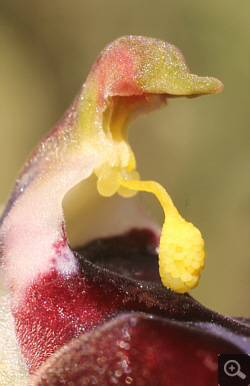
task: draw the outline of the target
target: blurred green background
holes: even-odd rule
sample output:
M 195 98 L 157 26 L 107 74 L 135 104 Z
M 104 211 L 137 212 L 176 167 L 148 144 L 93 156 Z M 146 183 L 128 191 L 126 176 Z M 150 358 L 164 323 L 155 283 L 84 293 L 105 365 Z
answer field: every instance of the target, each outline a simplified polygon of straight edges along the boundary
M 196 0 L 189 1 L 151 0 L 40 0 L 1 0 L 1 61 L 0 65 L 1 83 L 0 142 L 0 204 L 5 203 L 21 166 L 32 149 L 43 135 L 54 125 L 71 102 L 87 75 L 97 55 L 110 42 L 123 35 L 142 35 L 160 38 L 177 46 L 183 52 L 191 72 L 204 76 L 218 77 L 226 86 L 221 94 L 189 100 L 184 98 L 170 100 L 167 108 L 133 122 L 130 134 L 130 141 L 137 157 L 138 165 L 142 178 L 156 180 L 165 186 L 183 217 L 191 221 L 202 231 L 207 251 L 206 269 L 202 274 L 200 285 L 190 293 L 206 305 L 222 313 L 237 315 L 250 315 L 250 140 L 249 115 L 250 55 L 249 0 L 234 1 Z M 160 205 L 149 195 L 143 195 L 145 204 L 160 223 L 163 219 Z

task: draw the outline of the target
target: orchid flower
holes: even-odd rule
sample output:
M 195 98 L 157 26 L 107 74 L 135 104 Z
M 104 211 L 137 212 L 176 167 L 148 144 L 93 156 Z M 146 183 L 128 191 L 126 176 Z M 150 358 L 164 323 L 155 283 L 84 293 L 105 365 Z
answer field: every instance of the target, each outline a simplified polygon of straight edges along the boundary
M 155 181 L 141 181 L 136 165 L 136 159 L 128 141 L 128 124 L 138 115 L 166 105 L 168 98 L 180 96 L 192 97 L 222 91 L 223 84 L 215 78 L 199 77 L 190 73 L 182 55 L 176 47 L 157 39 L 143 37 L 127 36 L 117 40 L 105 48 L 95 62 L 87 79 L 73 103 L 56 127 L 44 138 L 31 155 L 19 175 L 2 217 L 0 227 L 1 253 L 16 341 L 31 377 L 28 382 L 33 385 L 83 385 L 91 384 L 146 385 L 209 384 L 215 379 L 217 367 L 216 357 L 220 353 L 243 353 L 249 351 L 250 333 L 246 321 L 225 317 L 205 308 L 185 293 L 198 285 L 205 258 L 204 243 L 200 231 L 192 224 L 181 217 L 165 189 Z M 84 215 L 77 232 L 80 236 L 73 249 L 68 240 L 67 228 L 61 204 L 67 193 L 82 181 L 81 199 L 93 208 L 91 221 L 101 222 L 106 233 L 88 235 L 88 216 Z M 136 195 L 138 191 L 150 192 L 157 197 L 163 208 L 165 219 L 162 230 L 140 208 Z M 103 197 L 114 197 L 114 209 L 103 212 L 106 217 L 101 217 L 102 210 L 92 201 L 96 191 Z M 184 384 L 179 370 L 181 366 L 187 376 Z M 11 362 L 11 357 L 4 364 Z

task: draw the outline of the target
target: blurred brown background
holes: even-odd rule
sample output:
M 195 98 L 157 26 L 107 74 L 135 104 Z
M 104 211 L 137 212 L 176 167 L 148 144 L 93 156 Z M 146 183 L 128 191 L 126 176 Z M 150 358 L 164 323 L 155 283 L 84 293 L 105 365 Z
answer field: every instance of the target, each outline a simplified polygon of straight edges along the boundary
M 203 232 L 208 257 L 199 287 L 190 293 L 209 307 L 227 314 L 250 315 L 250 148 L 249 111 L 250 25 L 249 20 L 250 2 L 246 0 L 237 3 L 233 0 L 174 1 L 166 0 L 67 0 L 1 0 L 1 46 L 0 179 L 0 203 L 4 205 L 20 168 L 29 153 L 39 140 L 56 122 L 71 102 L 87 75 L 97 55 L 110 42 L 123 35 L 142 35 L 160 38 L 177 46 L 184 54 L 191 72 L 219 78 L 226 86 L 221 94 L 189 100 L 184 98 L 171 100 L 167 108 L 140 119 L 133 124 L 130 133 L 130 140 L 137 158 L 139 170 L 143 179 L 155 179 L 165 186 L 183 217 L 193 222 Z M 145 203 L 158 221 L 162 221 L 161 208 L 150 195 L 144 195 Z

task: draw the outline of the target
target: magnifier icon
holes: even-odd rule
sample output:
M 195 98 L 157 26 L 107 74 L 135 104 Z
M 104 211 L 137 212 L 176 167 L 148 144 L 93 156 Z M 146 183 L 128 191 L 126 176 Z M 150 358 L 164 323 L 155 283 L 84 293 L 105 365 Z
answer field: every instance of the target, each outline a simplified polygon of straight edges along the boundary
M 241 379 L 245 379 L 246 377 L 246 376 L 242 371 L 241 373 L 241 368 L 239 363 L 235 360 L 230 360 L 226 362 L 224 366 L 224 370 L 225 374 L 231 377 L 235 376 L 239 376 Z

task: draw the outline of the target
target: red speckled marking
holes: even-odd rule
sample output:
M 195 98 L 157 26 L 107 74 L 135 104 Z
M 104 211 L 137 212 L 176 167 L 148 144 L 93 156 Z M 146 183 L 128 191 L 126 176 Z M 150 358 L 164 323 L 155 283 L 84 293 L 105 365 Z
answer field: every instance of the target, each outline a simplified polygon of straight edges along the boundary
M 27 360 L 30 371 L 32 372 L 49 356 L 59 347 L 71 339 L 101 323 L 106 318 L 116 311 L 114 306 L 116 295 L 110 291 L 99 293 L 98 288 L 94 289 L 87 280 L 80 276 L 64 277 L 53 270 L 49 275 L 41 277 L 26 291 L 26 299 L 22 306 L 14 313 L 18 338 L 21 346 L 23 354 Z
M 62 252 L 62 251 L 68 244 L 66 233 L 66 229 L 65 224 L 66 223 L 62 222 L 62 234 L 60 238 L 53 244 L 53 246 L 58 257 L 59 256 L 60 256 Z

